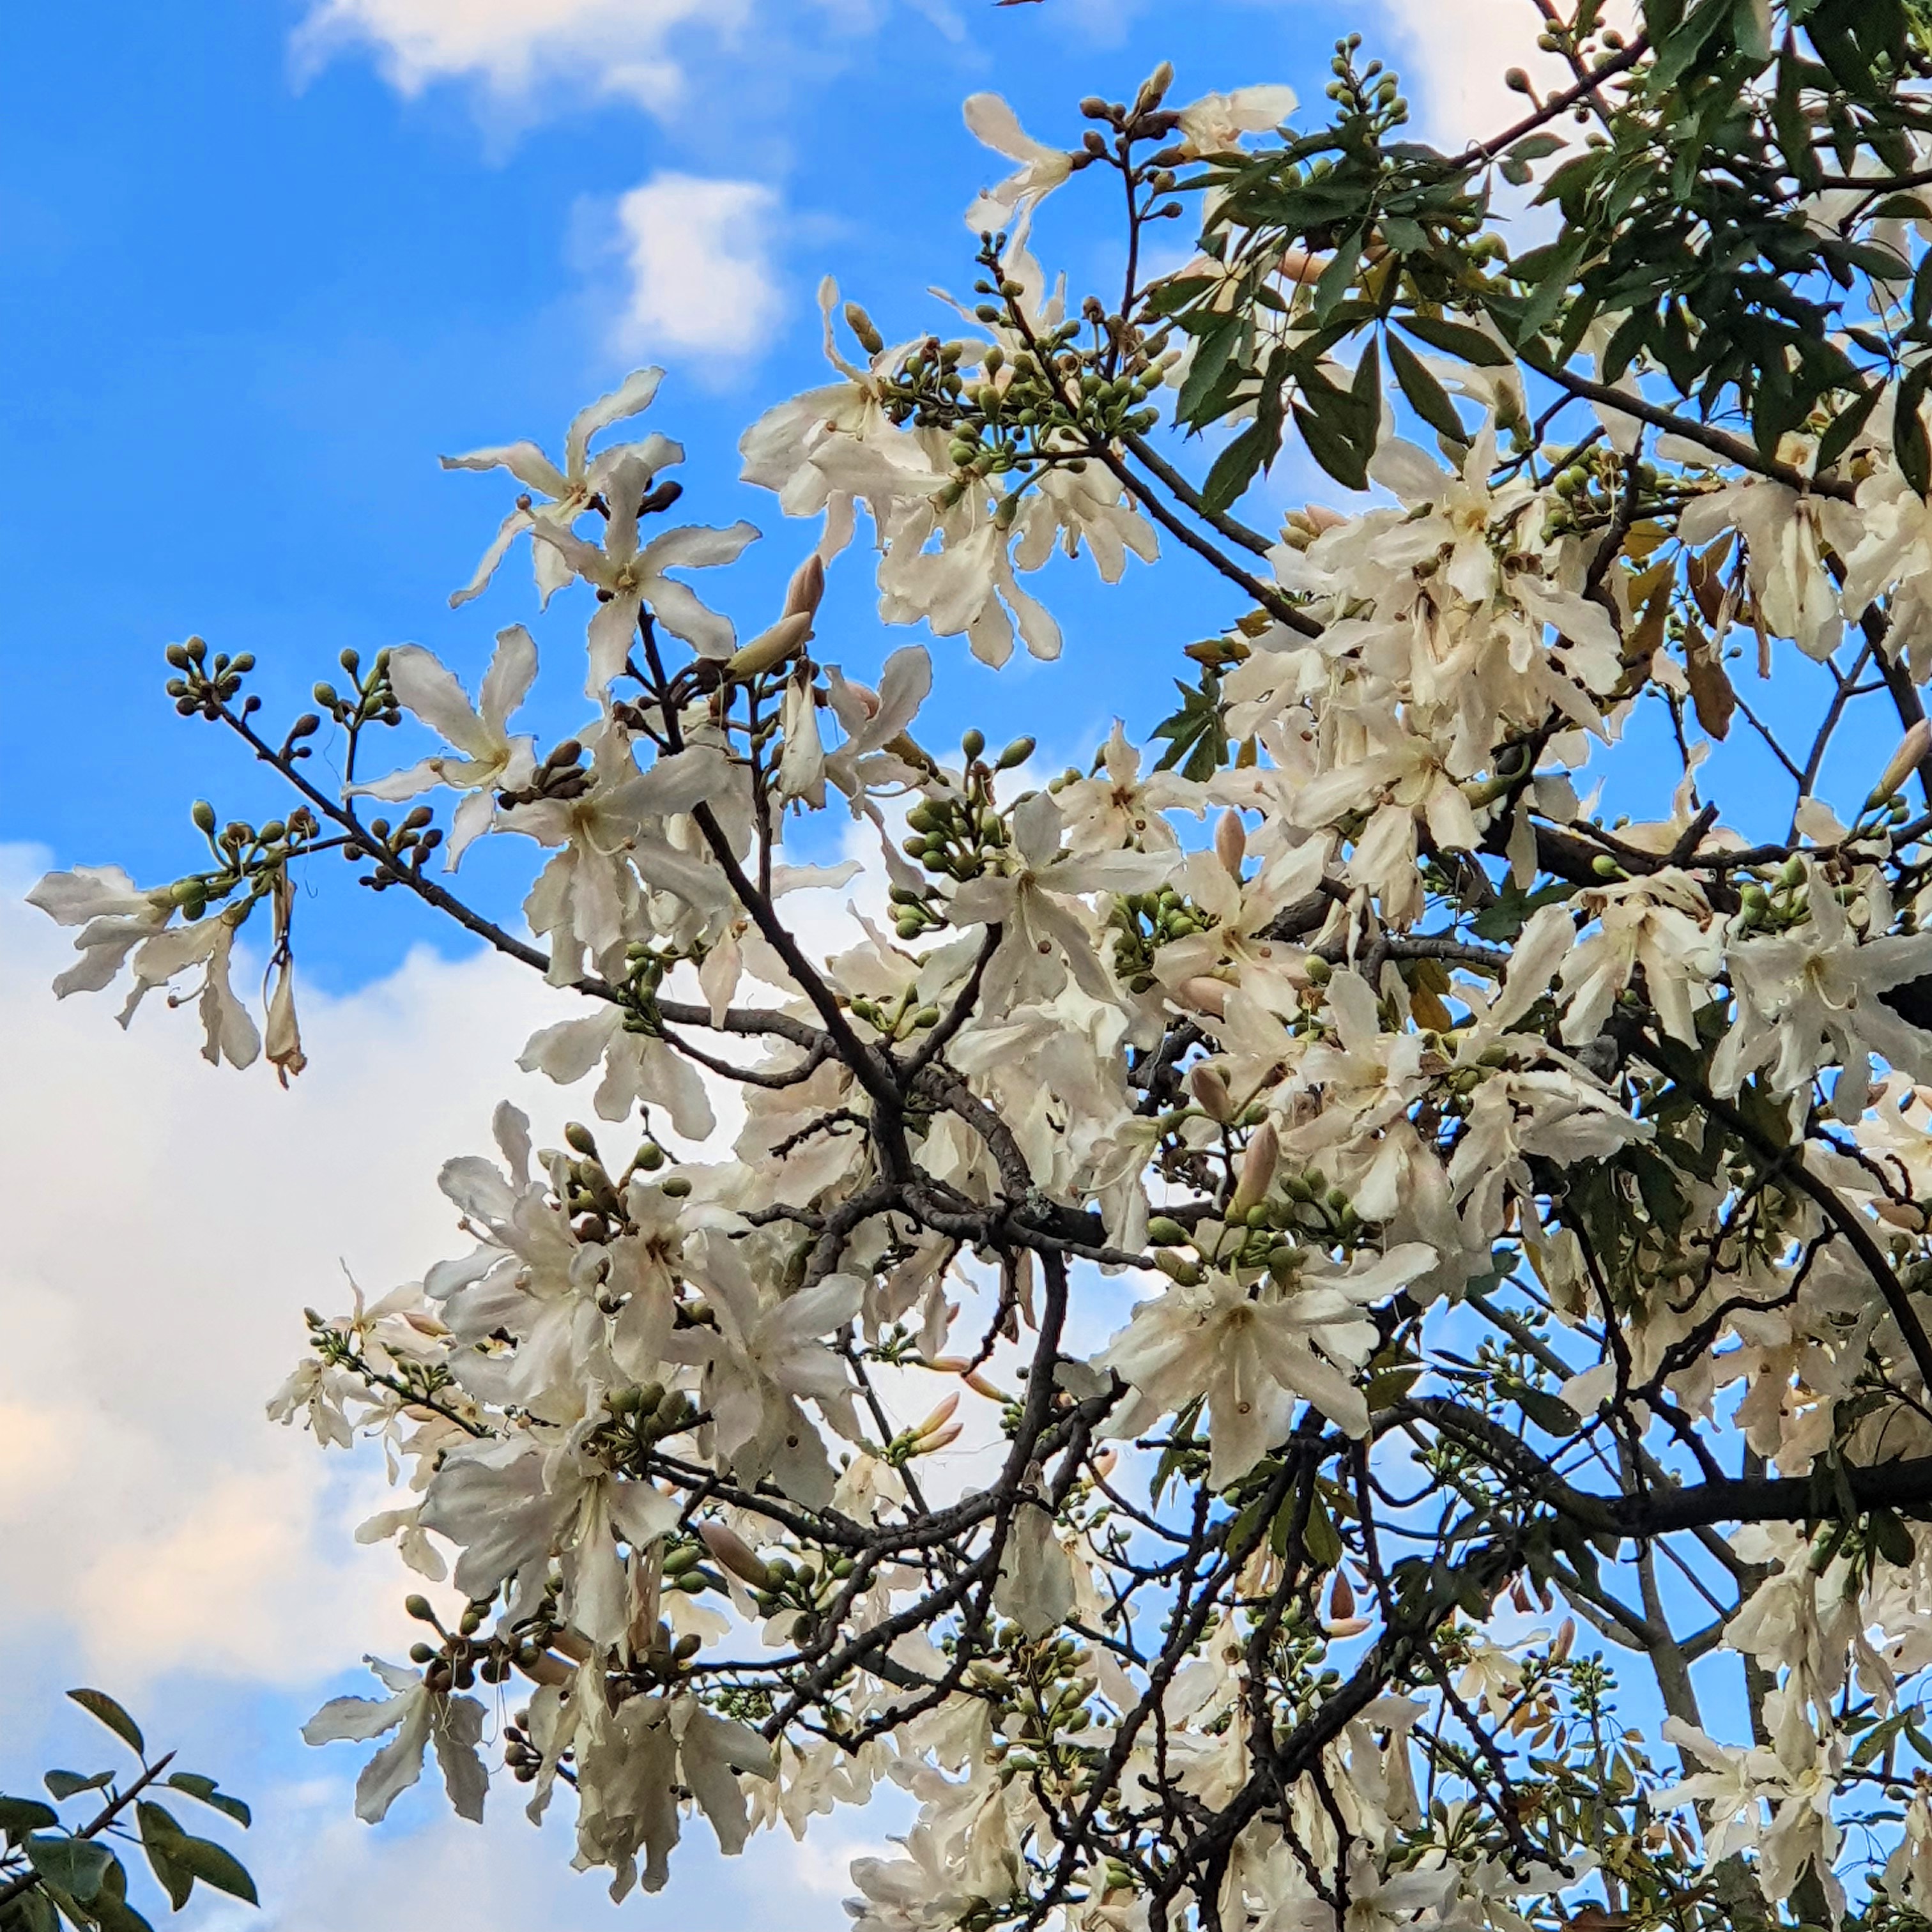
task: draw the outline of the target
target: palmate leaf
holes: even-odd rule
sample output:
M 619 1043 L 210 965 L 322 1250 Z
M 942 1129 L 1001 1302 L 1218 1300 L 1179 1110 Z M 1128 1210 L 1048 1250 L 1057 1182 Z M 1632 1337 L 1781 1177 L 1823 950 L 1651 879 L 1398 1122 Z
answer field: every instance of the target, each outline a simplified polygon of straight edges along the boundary
M 1204 670 L 1202 686 L 1192 688 L 1174 680 L 1183 700 L 1180 708 L 1155 728 L 1153 736 L 1170 741 L 1155 768 L 1164 770 L 1179 767 L 1184 776 L 1198 782 L 1204 782 L 1226 763 L 1229 746 L 1219 702 L 1219 680 L 1211 670 Z

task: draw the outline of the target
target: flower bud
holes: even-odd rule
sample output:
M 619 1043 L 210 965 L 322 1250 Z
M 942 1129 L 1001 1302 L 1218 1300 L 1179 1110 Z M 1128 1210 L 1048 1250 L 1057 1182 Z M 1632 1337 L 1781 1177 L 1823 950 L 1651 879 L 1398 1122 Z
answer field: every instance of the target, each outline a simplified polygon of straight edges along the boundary
M 1174 989 L 1176 999 L 1196 1011 L 1217 1019 L 1226 1018 L 1228 996 L 1232 989 L 1225 980 L 1198 975 L 1183 981 Z
M 1234 1110 L 1225 1075 L 1212 1064 L 1202 1063 L 1191 1069 L 1188 1077 L 1189 1088 L 1197 1104 L 1214 1120 L 1225 1125 L 1232 1120 Z
M 814 615 L 822 598 L 826 579 L 823 559 L 814 551 L 800 564 L 789 580 L 783 612 L 785 616 Z
M 1000 754 L 997 762 L 997 769 L 1003 771 L 1012 770 L 1024 764 L 1032 755 L 1036 746 L 1036 740 L 1031 736 L 1019 737 L 1010 743 Z
M 912 1432 L 915 1436 L 923 1437 L 934 1434 L 950 1420 L 958 1406 L 959 1398 L 956 1391 L 947 1395 L 916 1426 Z
M 1189 1238 L 1186 1229 L 1182 1224 L 1168 1216 L 1158 1215 L 1150 1218 L 1146 1232 L 1148 1240 L 1157 1246 L 1169 1246 L 1183 1245 Z
M 419 1593 L 412 1593 L 406 1598 L 404 1606 L 406 1613 L 413 1618 L 426 1622 L 435 1622 L 435 1612 L 428 1598 Z
M 785 616 L 738 651 L 728 662 L 724 671 L 728 680 L 747 681 L 778 667 L 794 655 L 812 633 L 812 616 L 808 611 Z
M 1242 1159 L 1235 1192 L 1230 1204 L 1227 1218 L 1232 1222 L 1244 1217 L 1262 1204 L 1274 1180 L 1279 1162 L 1280 1148 L 1277 1132 L 1272 1120 L 1264 1120 L 1252 1133 Z
M 772 1578 L 769 1568 L 741 1536 L 722 1522 L 707 1522 L 698 1525 L 698 1533 L 716 1562 L 746 1582 L 759 1588 L 768 1588 Z
M 195 826 L 205 834 L 212 835 L 214 830 L 217 821 L 217 815 L 212 804 L 205 800 L 196 800 L 191 806 L 191 818 Z
M 855 337 L 869 355 L 878 355 L 885 346 L 883 337 L 866 311 L 857 303 L 848 301 L 844 305 L 843 311 L 844 320 Z
M 1897 794 L 1932 751 L 1932 720 L 1922 718 L 1909 727 L 1867 801 L 1868 809 L 1885 803 Z
M 1224 813 L 1216 825 L 1214 844 L 1216 854 L 1224 869 L 1235 880 L 1240 880 L 1246 852 L 1246 834 L 1240 813 L 1231 808 Z

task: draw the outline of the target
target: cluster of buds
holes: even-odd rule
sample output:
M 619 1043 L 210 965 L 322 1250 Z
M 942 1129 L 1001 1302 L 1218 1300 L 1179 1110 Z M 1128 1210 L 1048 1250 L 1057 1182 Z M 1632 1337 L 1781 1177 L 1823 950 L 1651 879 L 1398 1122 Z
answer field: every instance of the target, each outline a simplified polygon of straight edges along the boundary
M 582 764 L 583 746 L 579 740 L 568 737 L 554 747 L 522 790 L 499 791 L 496 802 L 505 809 L 542 800 L 574 800 L 590 790 L 593 774 Z
M 166 647 L 165 658 L 178 674 L 168 680 L 165 688 L 180 715 L 214 716 L 240 692 L 244 676 L 255 668 L 254 654 L 244 652 L 232 656 L 217 652 L 210 662 L 206 641 L 198 635 Z
M 1133 993 L 1145 992 L 1154 985 L 1154 960 L 1160 949 L 1172 942 L 1208 930 L 1216 922 L 1213 916 L 1172 885 L 1155 891 L 1119 896 L 1113 902 L 1108 920 L 1114 934 L 1114 964 L 1121 982 Z
M 688 1393 L 655 1382 L 638 1386 L 622 1387 L 608 1392 L 604 1400 L 610 1420 L 592 1436 L 590 1446 L 614 1468 L 640 1478 L 647 1474 L 650 1454 L 661 1442 L 690 1428 L 697 1412 Z
M 1090 1649 L 1069 1634 L 1036 1642 L 1028 1639 L 1016 1625 L 1004 1624 L 994 1631 L 994 1654 L 974 1662 L 967 1672 L 967 1683 L 990 1705 L 997 1741 L 992 1751 L 1003 1779 L 1030 1775 L 1041 1768 L 1042 1760 L 1063 1759 L 1094 1720 L 1090 1702 L 1097 1684 Z
M 196 800 L 190 810 L 192 822 L 208 842 L 214 863 L 209 871 L 185 875 L 169 888 L 171 898 L 190 922 L 203 916 L 211 904 L 218 904 L 244 883 L 252 885 L 256 898 L 272 892 L 290 860 L 300 856 L 319 832 L 318 820 L 306 806 L 298 807 L 286 820 L 272 819 L 256 827 L 240 819 L 222 826 L 211 802 Z
M 400 722 L 400 710 L 388 680 L 389 652 L 386 649 L 378 652 L 366 677 L 362 673 L 360 654 L 350 647 L 340 652 L 338 662 L 350 681 L 350 692 L 345 696 L 328 682 L 317 682 L 311 692 L 315 703 L 332 721 L 353 734 L 369 723 L 394 727 Z
M 1033 754 L 1036 741 L 1029 736 L 1013 740 L 990 764 L 985 760 L 985 736 L 975 728 L 964 733 L 962 744 L 965 764 L 962 790 L 930 790 L 908 814 L 908 833 L 902 849 L 927 871 L 964 880 L 993 868 L 1012 842 L 1009 815 L 998 807 L 995 795 L 996 775 L 1022 766 Z M 927 927 L 942 925 L 944 919 L 928 899 L 908 888 L 893 895 L 902 938 L 913 938 Z
M 353 844 L 346 854 L 352 860 L 365 857 L 379 861 L 374 871 L 361 877 L 358 883 L 380 892 L 401 882 L 401 870 L 419 875 L 429 857 L 441 845 L 445 834 L 432 824 L 434 812 L 428 806 L 413 806 L 398 824 L 393 826 L 385 817 L 372 818 L 368 828 L 376 848 Z
M 419 1640 L 410 1648 L 410 1660 L 424 1668 L 426 1688 L 440 1694 L 470 1690 L 480 1676 L 485 1682 L 500 1683 L 511 1674 L 512 1659 L 507 1646 L 492 1637 L 476 1641 L 490 1608 L 489 1600 L 466 1603 L 454 1633 L 446 1629 L 428 1598 L 416 1593 L 406 1599 L 405 1609 L 410 1617 L 431 1626 L 442 1640 L 437 1646 Z

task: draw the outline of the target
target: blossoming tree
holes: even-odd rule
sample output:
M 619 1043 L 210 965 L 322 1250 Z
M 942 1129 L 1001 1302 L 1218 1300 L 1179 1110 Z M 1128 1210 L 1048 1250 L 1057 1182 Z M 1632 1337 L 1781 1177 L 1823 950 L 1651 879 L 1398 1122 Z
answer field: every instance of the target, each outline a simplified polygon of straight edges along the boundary
M 1348 39 L 1321 115 L 1264 86 L 1172 106 L 1166 69 L 1059 147 L 982 95 L 968 123 L 1018 169 L 974 204 L 978 299 L 949 332 L 896 341 L 825 290 L 831 380 L 746 431 L 744 473 L 806 527 L 788 595 L 748 642 L 678 573 L 730 563 L 756 532 L 674 524 L 675 443 L 622 438 L 659 380 L 637 374 L 571 424 L 560 464 L 527 442 L 451 460 L 514 478 L 515 499 L 464 598 L 526 545 L 542 595 L 591 586 L 587 650 L 546 645 L 585 689 L 583 727 L 552 746 L 514 729 L 539 659 L 529 630 L 503 630 L 477 689 L 415 646 L 358 661 L 284 729 L 247 689 L 252 657 L 172 646 L 170 695 L 286 779 L 288 815 L 256 825 L 194 807 L 206 855 L 170 886 L 85 868 L 45 880 L 36 902 L 79 933 L 62 992 L 131 981 L 199 1004 L 209 1058 L 298 1072 L 293 881 L 332 853 L 548 980 L 559 1006 L 522 1063 L 590 1094 L 554 1149 L 512 1107 L 442 1175 L 464 1241 L 415 1282 L 329 1319 L 272 1408 L 335 1447 L 379 1437 L 406 1481 L 370 1534 L 448 1593 L 380 1698 L 332 1702 L 308 1736 L 374 1742 L 357 1808 L 379 1820 L 434 1748 L 457 1810 L 480 1816 L 494 1766 L 574 1814 L 575 1861 L 654 1889 L 697 1813 L 726 1852 L 896 1786 L 917 1812 L 898 1852 L 854 1866 L 864 1932 L 1064 1924 L 1108 1931 L 1810 1923 L 1932 1916 L 1932 42 L 1906 0 L 1653 0 L 1625 34 L 1590 0 L 1538 2 L 1567 81 L 1488 141 L 1446 154 L 1408 140 L 1397 82 Z M 1060 630 L 1023 580 L 1060 548 L 1117 580 L 1162 552 L 1203 586 L 1179 710 L 1049 778 L 1032 743 L 933 742 L 920 709 L 950 653 L 1057 655 Z M 1072 304 L 1028 251 L 1039 203 L 1100 180 L 1124 223 L 1119 284 Z M 818 621 L 826 569 L 850 569 L 862 509 L 886 621 L 928 627 L 862 684 Z M 829 956 L 793 911 L 841 827 L 876 844 L 875 898 Z M 464 898 L 456 862 L 481 838 L 534 847 L 526 933 Z M 1256 529 L 1262 477 L 1286 448 L 1333 479 L 1328 502 Z M 268 929 L 265 1022 L 230 989 L 230 956 L 250 920 Z M 406 712 L 444 748 L 386 775 L 378 746 Z M 1199 230 L 1195 259 L 1150 278 L 1146 267 L 1174 218 Z

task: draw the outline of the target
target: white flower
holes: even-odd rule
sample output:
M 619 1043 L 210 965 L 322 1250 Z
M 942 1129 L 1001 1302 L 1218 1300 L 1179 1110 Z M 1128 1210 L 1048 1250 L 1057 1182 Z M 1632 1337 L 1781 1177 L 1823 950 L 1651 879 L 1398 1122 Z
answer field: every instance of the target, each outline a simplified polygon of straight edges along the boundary
M 1910 1024 L 1883 1001 L 1882 994 L 1932 972 L 1932 932 L 1880 936 L 1860 944 L 1829 879 L 1808 859 L 1805 862 L 1809 921 L 1778 934 L 1739 938 L 1725 954 L 1736 998 L 1736 1016 L 1712 1065 L 1712 1086 L 1721 1096 L 1732 1096 L 1750 1073 L 1765 1067 L 1771 1085 L 1780 1094 L 1797 1095 L 1827 1066 L 1840 1066 L 1834 1102 L 1841 1119 L 1852 1120 L 1862 1113 L 1870 1087 L 1870 1056 L 1874 1054 L 1918 1082 L 1932 1082 L 1932 1036 Z
M 1354 1436 L 1367 1431 L 1367 1403 L 1350 1376 L 1375 1346 L 1376 1330 L 1360 1310 L 1425 1272 L 1436 1260 L 1433 1250 L 1409 1244 L 1339 1272 L 1307 1265 L 1294 1287 L 1282 1291 L 1266 1280 L 1248 1286 L 1234 1272 L 1216 1268 L 1196 1286 L 1177 1286 L 1136 1307 L 1131 1321 L 1096 1360 L 1137 1389 L 1160 1413 L 1174 1413 L 1203 1394 L 1208 1405 L 1213 1454 L 1209 1484 L 1218 1490 L 1236 1480 L 1289 1432 L 1295 1402 L 1306 1400 Z
M 998 1012 L 1027 1000 L 1050 998 L 1065 984 L 1070 969 L 1081 987 L 1096 999 L 1112 997 L 1110 982 L 1097 957 L 1097 936 L 1079 897 L 1087 893 L 1138 892 L 1162 883 L 1171 866 L 1160 855 L 1122 850 L 1074 856 L 1061 848 L 1062 819 L 1053 795 L 1040 791 L 1016 807 L 1010 870 L 965 881 L 952 896 L 952 914 L 956 925 L 1000 926 L 1002 940 L 985 977 L 985 992 L 990 1010 Z
M 27 901 L 64 926 L 80 926 L 82 929 L 74 944 L 82 959 L 54 980 L 54 992 L 62 999 L 74 992 L 102 990 L 117 976 L 134 949 L 166 926 L 176 908 L 166 889 L 141 891 L 121 868 L 80 866 L 70 872 L 49 873 L 26 896 Z
M 1191 159 L 1235 150 L 1243 135 L 1270 130 L 1286 121 L 1298 104 L 1294 90 L 1282 84 L 1258 84 L 1205 94 L 1180 110 L 1178 116 L 1180 142 Z
M 1011 230 L 1018 218 L 1071 176 L 1076 155 L 1048 146 L 1027 135 L 1008 102 L 996 94 L 982 92 L 968 97 L 962 110 L 967 127 L 982 144 L 1022 166 L 994 188 L 982 192 L 966 212 L 966 225 L 976 234 Z
M 456 678 L 428 650 L 406 645 L 393 650 L 388 660 L 390 683 L 400 704 L 442 736 L 460 756 L 435 754 L 374 782 L 348 786 L 346 792 L 395 802 L 441 785 L 464 792 L 451 826 L 446 865 L 453 872 L 468 846 L 488 827 L 494 813 L 493 792 L 520 790 L 535 771 L 532 736 L 508 735 L 506 723 L 521 704 L 535 680 L 538 664 L 536 646 L 526 627 L 516 624 L 500 632 L 476 705 L 472 708 Z
M 637 640 L 640 616 L 647 608 L 657 624 L 706 657 L 722 660 L 733 654 L 736 636 L 730 621 L 704 606 L 689 586 L 664 574 L 669 570 L 730 564 L 760 532 L 744 520 L 722 530 L 690 526 L 673 528 L 640 547 L 638 520 L 649 472 L 628 457 L 615 465 L 604 486 L 610 513 L 602 547 L 587 543 L 565 530 L 540 523 L 533 534 L 556 551 L 586 580 L 607 594 L 590 623 L 588 695 L 601 698 L 621 671 Z
M 703 1366 L 704 1406 L 710 1412 L 719 1454 L 748 1482 L 768 1472 L 793 1498 L 822 1507 L 832 1494 L 834 1478 L 820 1433 L 798 1406 L 802 1398 L 838 1409 L 851 1387 L 844 1363 L 825 1340 L 857 1316 L 866 1284 L 855 1274 L 836 1274 L 788 1297 L 756 1281 L 736 1245 L 717 1233 L 704 1230 L 686 1244 L 686 1270 L 704 1286 L 714 1325 L 680 1330 L 667 1344 L 668 1358 Z
M 634 371 L 617 389 L 590 405 L 573 419 L 566 432 L 565 466 L 560 471 L 536 445 L 526 440 L 440 460 L 445 470 L 485 470 L 501 467 L 550 501 L 538 505 L 520 503 L 504 520 L 470 584 L 450 596 L 454 608 L 481 594 L 515 537 L 544 526 L 568 531 L 624 466 L 627 488 L 647 488 L 658 471 L 682 461 L 681 446 L 655 433 L 639 442 L 618 446 L 590 458 L 587 445 L 600 430 L 642 412 L 652 400 L 664 373 L 660 368 Z M 570 571 L 558 552 L 540 543 L 532 545 L 536 580 L 544 602 L 570 580 Z
M 312 1746 L 338 1741 L 368 1742 L 394 1730 L 398 1734 L 372 1756 L 358 1778 L 356 1814 L 367 1823 L 380 1823 L 398 1795 L 420 1779 L 424 1751 L 433 1742 L 452 1806 L 462 1818 L 482 1822 L 488 1778 L 477 1754 L 484 1715 L 483 1706 L 475 1698 L 430 1690 L 422 1674 L 370 1658 L 365 1660 L 392 1694 L 387 1699 L 372 1700 L 344 1696 L 330 1700 L 302 1729 L 303 1740 Z

